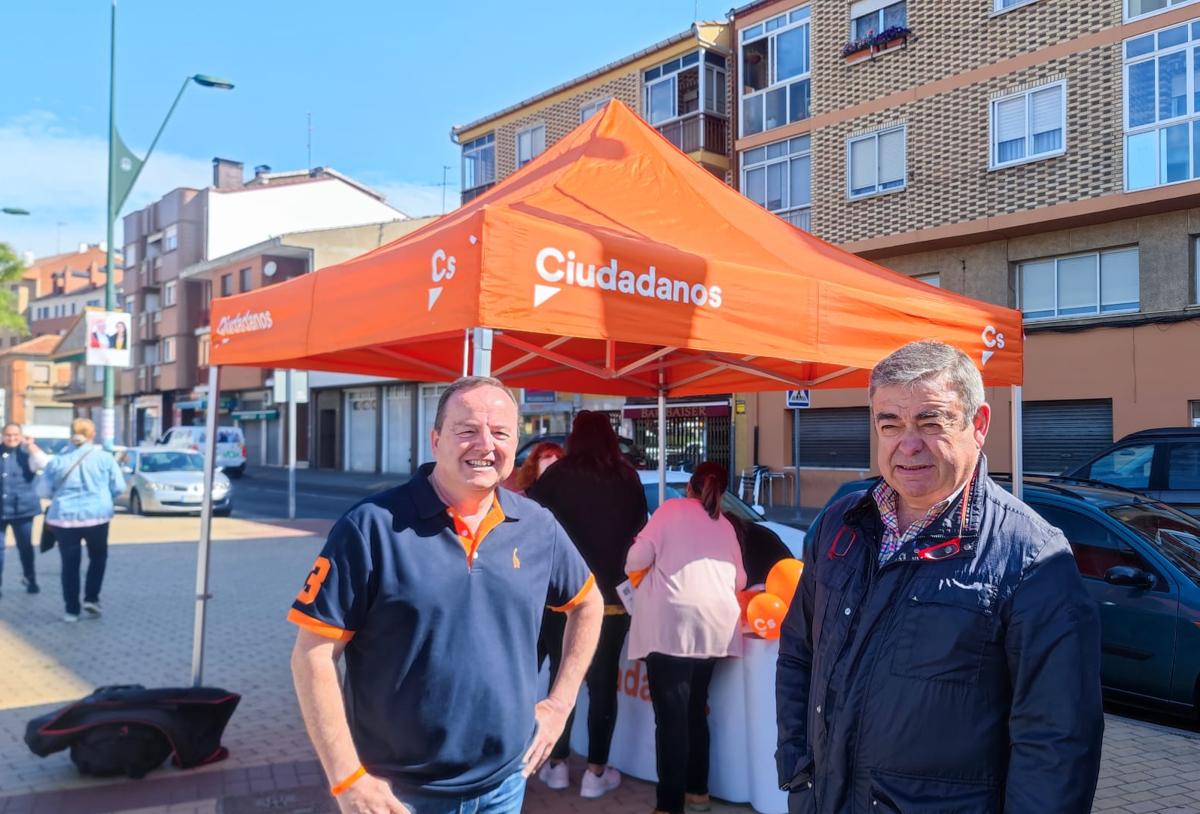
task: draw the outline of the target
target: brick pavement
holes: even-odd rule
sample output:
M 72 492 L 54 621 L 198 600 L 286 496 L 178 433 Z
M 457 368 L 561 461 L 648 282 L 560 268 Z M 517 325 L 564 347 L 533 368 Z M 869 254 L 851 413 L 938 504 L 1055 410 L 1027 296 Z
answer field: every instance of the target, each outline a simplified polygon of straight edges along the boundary
M 57 554 L 38 557 L 43 594 L 31 597 L 19 591 L 16 571 L 8 567 L 0 609 L 0 814 L 103 814 L 110 812 L 190 814 L 246 814 L 270 811 L 319 814 L 334 811 L 325 792 L 325 782 L 301 725 L 287 667 L 293 629 L 282 617 L 315 554 L 328 522 L 256 522 L 219 518 L 215 525 L 205 683 L 242 693 L 243 699 L 223 739 L 231 757 L 222 763 L 187 772 L 165 767 L 141 781 L 103 780 L 79 777 L 65 752 L 41 760 L 29 753 L 22 741 L 25 722 L 103 684 L 140 682 L 149 686 L 185 685 L 189 682 L 197 521 L 191 518 L 138 518 L 117 516 L 104 593 L 105 617 L 69 626 L 61 622 Z M 1200 812 L 1200 736 L 1109 715 L 1096 811 L 1117 814 Z M 540 814 L 602 814 L 653 809 L 653 786 L 627 777 L 620 790 L 598 801 L 582 801 L 574 790 L 556 793 L 531 783 L 525 809 Z M 749 812 L 744 806 L 714 806 L 714 813 Z

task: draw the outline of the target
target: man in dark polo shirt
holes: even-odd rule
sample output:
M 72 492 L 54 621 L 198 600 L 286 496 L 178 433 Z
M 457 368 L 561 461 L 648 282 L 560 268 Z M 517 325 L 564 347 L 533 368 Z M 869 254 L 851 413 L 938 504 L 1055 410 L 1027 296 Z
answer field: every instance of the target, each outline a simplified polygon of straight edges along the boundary
M 408 483 L 362 501 L 337 522 L 288 615 L 300 628 L 292 657 L 293 677 L 306 725 L 342 812 L 438 812 L 468 810 L 482 814 L 517 814 L 522 804 L 526 778 L 540 767 L 562 730 L 596 645 L 602 618 L 602 601 L 587 566 L 553 515 L 533 502 L 497 487 L 511 473 L 518 435 L 518 410 L 512 396 L 495 378 L 473 377 L 457 380 L 441 396 L 431 437 L 435 464 L 422 466 Z M 537 701 L 536 642 L 545 604 L 567 613 L 563 663 L 547 698 Z M 337 660 L 346 657 L 345 685 L 339 683 Z

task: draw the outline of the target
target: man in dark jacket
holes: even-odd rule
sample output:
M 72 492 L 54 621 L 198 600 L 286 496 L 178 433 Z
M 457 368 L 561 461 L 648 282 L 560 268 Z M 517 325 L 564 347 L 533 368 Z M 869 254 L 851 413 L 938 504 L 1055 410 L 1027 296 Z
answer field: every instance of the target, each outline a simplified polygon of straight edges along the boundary
M 777 671 L 778 773 L 792 812 L 898 812 L 902 814 L 1021 812 L 1084 814 L 1090 810 L 1098 775 L 1103 726 L 1099 670 L 1099 622 L 1063 535 L 989 479 L 981 450 L 991 418 L 979 372 L 963 352 L 938 342 L 917 342 L 896 351 L 872 370 L 870 397 L 881 479 L 871 490 L 848 496 L 828 508 L 808 537 L 803 578 L 782 630 Z
M 8 424 L 3 428 L 2 441 L 0 448 L 0 575 L 2 575 L 4 560 L 4 537 L 8 527 L 12 528 L 23 572 L 22 582 L 28 593 L 39 593 L 36 579 L 32 541 L 32 528 L 33 518 L 40 513 L 41 508 L 33 483 L 37 473 L 30 462 L 30 447 L 34 445 L 31 438 L 27 443 L 23 438 L 21 428 L 16 424 Z

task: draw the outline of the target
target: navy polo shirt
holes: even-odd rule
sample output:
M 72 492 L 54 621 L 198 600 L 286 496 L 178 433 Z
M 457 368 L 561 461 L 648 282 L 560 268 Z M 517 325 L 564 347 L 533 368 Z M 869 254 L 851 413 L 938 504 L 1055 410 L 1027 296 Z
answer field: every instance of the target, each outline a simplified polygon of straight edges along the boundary
M 399 790 L 470 797 L 493 789 L 518 769 L 535 729 L 533 713 L 537 699 L 536 642 L 545 604 L 567 610 L 582 600 L 594 583 L 588 567 L 550 511 L 527 499 L 500 488 L 493 508 L 473 538 L 435 493 L 428 477 L 434 466 L 426 464 L 405 484 L 362 501 L 337 522 L 289 613 L 289 620 L 322 635 L 347 642 L 344 693 L 347 718 L 361 760 L 369 773 L 390 779 Z

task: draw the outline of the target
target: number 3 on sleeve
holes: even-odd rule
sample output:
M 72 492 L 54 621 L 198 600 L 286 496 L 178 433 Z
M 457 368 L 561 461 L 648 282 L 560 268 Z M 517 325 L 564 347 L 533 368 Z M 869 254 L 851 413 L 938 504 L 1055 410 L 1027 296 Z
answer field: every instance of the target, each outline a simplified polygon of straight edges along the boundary
M 308 605 L 313 602 L 330 569 L 330 560 L 320 555 L 316 560 L 312 569 L 307 577 L 303 587 L 297 596 L 297 601 Z

